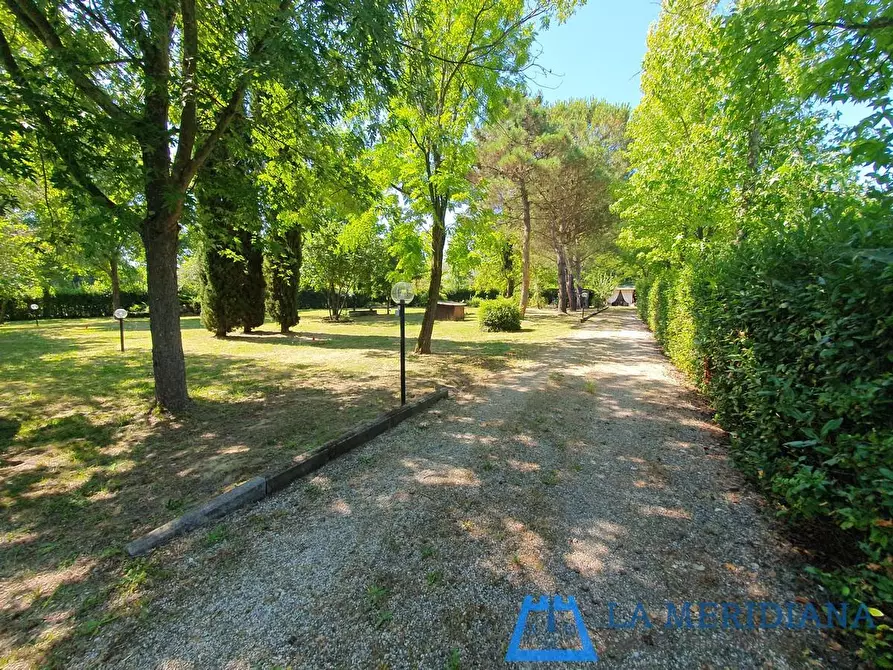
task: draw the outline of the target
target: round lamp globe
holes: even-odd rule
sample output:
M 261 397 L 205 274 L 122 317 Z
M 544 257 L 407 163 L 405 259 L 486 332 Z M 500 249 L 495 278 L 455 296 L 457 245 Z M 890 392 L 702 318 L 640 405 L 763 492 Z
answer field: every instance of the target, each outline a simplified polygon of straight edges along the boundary
M 413 300 L 415 294 L 412 284 L 408 282 L 397 282 L 392 286 L 391 295 L 392 300 L 396 303 L 403 301 L 407 304 Z

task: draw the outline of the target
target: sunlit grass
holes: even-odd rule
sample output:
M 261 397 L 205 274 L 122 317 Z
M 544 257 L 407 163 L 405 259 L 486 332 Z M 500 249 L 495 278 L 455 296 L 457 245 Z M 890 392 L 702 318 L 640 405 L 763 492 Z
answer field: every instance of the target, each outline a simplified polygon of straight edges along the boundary
M 153 395 L 151 344 L 148 320 L 126 321 L 125 353 L 119 351 L 118 325 L 113 319 L 61 320 L 6 324 L 0 328 L 0 598 L 0 661 L 17 660 L 36 666 L 59 658 L 114 618 L 137 613 L 142 605 L 139 589 L 159 574 L 152 565 L 125 560 L 119 549 L 131 538 L 181 513 L 190 505 L 249 478 L 278 467 L 356 424 L 396 405 L 399 395 L 399 324 L 393 313 L 341 323 L 324 322 L 325 311 L 304 312 L 292 336 L 281 336 L 273 323 L 248 336 L 236 332 L 218 341 L 202 327 L 197 317 L 183 318 L 182 329 L 192 407 L 183 416 L 167 417 L 150 412 Z M 437 322 L 431 356 L 411 354 L 420 326 L 422 309 L 407 312 L 408 390 L 412 398 L 443 384 L 464 387 L 491 373 L 535 359 L 576 323 L 576 319 L 533 310 L 520 333 L 481 333 L 472 308 L 463 322 Z

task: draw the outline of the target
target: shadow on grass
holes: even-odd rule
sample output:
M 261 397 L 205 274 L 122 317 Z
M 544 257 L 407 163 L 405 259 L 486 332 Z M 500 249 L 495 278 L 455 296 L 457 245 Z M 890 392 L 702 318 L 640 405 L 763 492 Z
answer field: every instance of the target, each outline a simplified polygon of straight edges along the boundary
M 599 338 L 566 341 L 543 350 L 547 380 L 540 369 L 499 377 L 500 406 L 488 411 L 494 395 L 487 392 L 449 402 L 425 421 L 425 440 L 393 440 L 367 453 L 348 456 L 369 467 L 345 467 L 333 486 L 291 495 L 294 504 L 277 509 L 277 516 L 242 518 L 226 525 L 241 536 L 229 551 L 231 584 L 213 577 L 216 558 L 196 557 L 203 575 L 189 582 L 190 615 L 246 636 L 213 651 L 217 666 L 244 664 L 244 639 L 260 647 L 265 638 L 260 625 L 242 621 L 242 612 L 220 612 L 222 593 L 259 601 L 276 588 L 294 592 L 306 587 L 306 572 L 281 570 L 281 550 L 270 553 L 252 524 L 269 524 L 277 543 L 291 543 L 296 561 L 306 560 L 305 547 L 311 544 L 313 561 L 332 584 L 307 605 L 343 621 L 362 622 L 369 617 L 350 580 L 338 580 L 336 571 L 369 576 L 374 586 L 391 595 L 405 617 L 422 592 L 425 612 L 421 634 L 442 633 L 463 651 L 463 662 L 478 667 L 496 667 L 504 650 L 480 644 L 479 626 L 501 631 L 518 613 L 488 608 L 458 609 L 455 601 L 431 595 L 432 581 L 420 582 L 436 556 L 447 584 L 468 584 L 516 597 L 549 583 L 578 594 L 597 583 L 599 592 L 631 591 L 657 603 L 687 599 L 693 588 L 712 601 L 746 599 L 755 587 L 773 595 L 771 572 L 728 571 L 726 561 L 740 554 L 740 532 L 731 533 L 706 513 L 727 490 L 728 479 L 710 462 L 723 457 L 710 453 L 721 435 L 707 424 L 709 414 L 698 396 L 663 373 L 664 360 L 652 339 L 628 335 L 634 323 L 621 312 Z M 148 623 L 158 643 L 147 663 L 197 659 L 198 641 L 159 616 Z M 120 626 L 104 640 L 118 659 L 126 659 L 145 626 Z M 347 667 L 375 664 L 351 638 L 330 651 L 329 662 Z M 289 621 L 308 613 L 293 600 L 265 602 L 265 621 Z M 576 374 L 575 361 L 585 358 L 603 364 L 599 374 Z M 346 512 L 364 521 L 355 534 L 345 531 L 339 515 Z M 696 560 L 704 564 L 702 573 L 689 573 L 676 564 Z M 625 639 L 601 626 L 613 649 L 622 648 Z M 583 596 L 580 607 L 588 608 L 599 601 Z M 730 505 L 730 521 L 746 522 Z M 589 416 L 589 421 L 562 421 L 572 415 Z M 340 533 L 338 542 L 318 542 Z M 186 541 L 201 548 L 201 536 Z M 321 512 L 337 504 L 337 514 Z M 750 641 L 757 650 L 764 641 Z
M 300 454 L 392 406 L 393 393 L 329 373 L 326 385 L 318 383 L 305 365 L 266 366 L 254 359 L 223 355 L 193 355 L 188 358 L 188 376 L 195 398 L 188 412 L 173 418 L 158 418 L 145 413 L 151 394 L 151 361 L 139 353 L 125 358 L 114 354 L 57 358 L 60 352 L 76 349 L 75 343 L 54 338 L 54 354 L 43 359 L 18 349 L 0 364 L 0 373 L 20 390 L 31 389 L 36 397 L 13 406 L 14 415 L 0 417 L 0 502 L 4 511 L 0 524 L 0 580 L 4 593 L 0 622 L 6 642 L 37 665 L 56 663 L 97 629 L 97 623 L 122 614 L 119 595 L 134 564 L 120 556 L 120 548 L 133 537 L 173 518 L 187 507 L 251 477 L 283 466 Z M 71 632 L 34 644 L 54 619 L 74 621 Z M 60 415 L 44 415 L 49 407 Z M 39 343 L 29 349 L 38 354 Z
M 119 548 L 133 537 L 171 519 L 187 507 L 237 483 L 287 463 L 300 454 L 394 405 L 396 385 L 387 388 L 381 376 L 333 371 L 302 363 L 282 364 L 224 353 L 188 355 L 187 376 L 195 399 L 189 412 L 169 420 L 146 414 L 152 395 L 152 366 L 149 351 L 106 352 L 105 332 L 117 327 L 111 320 L 73 331 L 71 326 L 0 332 L 0 375 L 4 380 L 0 426 L 0 502 L 5 510 L 0 523 L 0 577 L 5 595 L 0 620 L 7 641 L 37 665 L 57 663 L 112 617 L 131 612 L 125 607 L 140 603 L 132 572 L 145 563 L 124 560 Z M 425 379 L 411 379 L 410 392 L 426 389 L 434 381 L 463 385 L 476 381 L 474 370 L 502 370 L 515 358 L 550 358 L 552 344 L 435 339 L 435 356 L 410 358 L 413 365 L 425 365 Z M 344 325 L 344 331 L 230 336 L 231 341 L 351 350 L 375 363 L 397 356 L 398 336 L 369 334 L 367 326 L 396 323 L 395 317 L 382 315 Z M 70 620 L 73 626 L 66 633 L 42 639 L 52 620 Z M 184 329 L 202 327 L 196 318 L 182 321 Z M 422 314 L 408 314 L 408 323 L 419 325 Z

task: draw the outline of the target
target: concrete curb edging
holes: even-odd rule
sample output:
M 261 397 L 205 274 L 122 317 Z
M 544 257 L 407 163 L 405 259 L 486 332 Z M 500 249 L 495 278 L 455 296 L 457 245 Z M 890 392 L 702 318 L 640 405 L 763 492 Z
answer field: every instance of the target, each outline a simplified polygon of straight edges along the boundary
M 124 548 L 126 553 L 132 557 L 143 555 L 181 535 L 244 506 L 261 499 L 287 487 L 291 482 L 320 468 L 330 461 L 369 441 L 412 416 L 425 410 L 448 395 L 447 389 L 443 388 L 398 408 L 389 411 L 372 421 L 364 424 L 304 454 L 299 461 L 282 470 L 254 478 L 189 510 L 181 516 L 128 543 Z

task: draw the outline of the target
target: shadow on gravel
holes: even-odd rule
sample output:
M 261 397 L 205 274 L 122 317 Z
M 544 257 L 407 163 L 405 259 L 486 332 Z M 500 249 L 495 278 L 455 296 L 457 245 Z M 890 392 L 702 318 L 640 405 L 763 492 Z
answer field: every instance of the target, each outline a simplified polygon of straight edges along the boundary
M 259 510 L 233 522 L 240 531 L 218 549 L 203 549 L 200 537 L 189 540 L 203 575 L 225 564 L 227 578 L 190 582 L 188 619 L 153 618 L 150 656 L 139 656 L 137 623 L 122 627 L 103 640 L 110 664 L 125 667 L 129 653 L 146 667 L 198 659 L 202 622 L 211 621 L 220 635 L 208 663 L 221 666 L 270 661 L 270 649 L 285 649 L 271 663 L 356 667 L 401 666 L 442 667 L 455 649 L 464 667 L 500 667 L 523 595 L 574 594 L 605 667 L 693 667 L 702 661 L 722 667 L 756 667 L 753 659 L 765 659 L 780 667 L 797 667 L 818 643 L 809 635 L 746 635 L 724 632 L 675 634 L 663 630 L 663 602 L 781 600 L 790 595 L 781 554 L 739 478 L 726 467 L 722 432 L 709 423 L 710 413 L 698 397 L 668 372 L 666 361 L 631 311 L 609 310 L 573 336 L 536 350 L 536 366 L 496 378 L 401 426 L 396 432 L 344 457 Z M 619 602 L 618 616 L 629 618 L 634 602 L 642 601 L 655 622 L 654 632 L 610 630 L 606 619 L 608 601 Z M 247 604 L 232 612 L 218 605 L 230 601 Z M 832 667 L 848 667 L 847 659 L 837 659 Z

